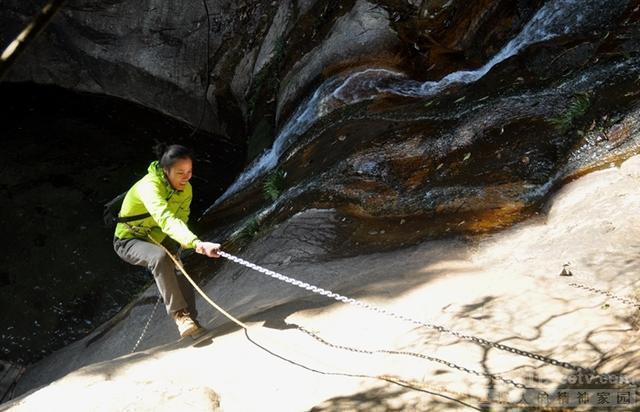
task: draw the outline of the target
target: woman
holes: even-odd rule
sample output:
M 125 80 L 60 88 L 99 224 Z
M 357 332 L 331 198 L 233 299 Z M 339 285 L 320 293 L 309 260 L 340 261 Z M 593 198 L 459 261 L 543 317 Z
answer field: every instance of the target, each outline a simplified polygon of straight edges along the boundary
M 176 271 L 175 265 L 164 249 L 153 243 L 152 239 L 159 243 L 168 242 L 167 236 L 186 249 L 194 248 L 196 252 L 217 259 L 220 244 L 202 241 L 187 228 L 192 196 L 192 188 L 189 182 L 192 175 L 192 154 L 185 146 L 159 144 L 154 149 L 159 160 L 152 162 L 148 168 L 148 173 L 131 187 L 125 196 L 119 215 L 126 222 L 117 224 L 114 235 L 114 249 L 120 258 L 131 264 L 147 267 L 152 273 L 165 304 L 167 313 L 175 320 L 181 337 L 192 335 L 198 331 L 199 325 L 196 320 L 197 313 L 193 289 L 184 276 Z

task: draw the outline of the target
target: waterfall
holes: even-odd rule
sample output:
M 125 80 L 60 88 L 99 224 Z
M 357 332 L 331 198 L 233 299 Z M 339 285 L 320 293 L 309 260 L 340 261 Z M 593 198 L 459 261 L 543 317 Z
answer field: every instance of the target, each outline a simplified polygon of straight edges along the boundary
M 465 70 L 451 73 L 438 81 L 421 82 L 409 79 L 402 73 L 382 68 L 371 68 L 353 73 L 347 76 L 338 75 L 328 79 L 298 108 L 282 128 L 274 141 L 273 147 L 254 160 L 227 190 L 205 213 L 256 179 L 275 167 L 283 153 L 295 143 L 298 137 L 305 133 L 316 120 L 339 107 L 372 99 L 382 94 L 391 94 L 410 97 L 427 97 L 435 95 L 452 84 L 475 82 L 486 74 L 497 64 L 517 54 L 526 47 L 581 28 L 590 20 L 585 14 L 597 11 L 598 0 L 549 0 L 524 27 L 520 33 L 486 63 L 476 70 Z

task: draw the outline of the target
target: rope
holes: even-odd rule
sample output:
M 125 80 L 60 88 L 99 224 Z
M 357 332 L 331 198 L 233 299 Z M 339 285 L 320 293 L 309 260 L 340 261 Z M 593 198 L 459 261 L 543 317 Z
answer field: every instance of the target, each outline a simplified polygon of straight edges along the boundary
M 140 335 L 131 352 L 132 353 L 134 353 L 138 347 L 146 333 L 147 330 L 156 311 L 159 304 L 162 299 L 161 295 L 159 294 L 152 311 Z
M 163 249 L 172 260 L 175 264 L 178 269 L 179 269 L 194 288 L 205 300 L 217 310 L 230 320 L 235 323 L 239 326 L 244 329 L 248 329 L 247 325 L 242 322 L 227 312 L 208 297 L 204 291 L 196 284 L 183 267 L 181 263 L 165 246 L 158 242 L 150 236 L 147 237 L 154 243 Z

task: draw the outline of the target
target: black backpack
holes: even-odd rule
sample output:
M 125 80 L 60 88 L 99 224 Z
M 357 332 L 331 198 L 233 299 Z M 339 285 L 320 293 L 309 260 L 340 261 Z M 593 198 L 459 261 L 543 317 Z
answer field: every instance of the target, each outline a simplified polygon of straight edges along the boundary
M 104 223 L 106 227 L 114 227 L 118 223 L 123 223 L 146 218 L 152 215 L 148 213 L 124 217 L 118 217 L 124 199 L 128 191 L 125 191 L 104 205 L 103 217 Z

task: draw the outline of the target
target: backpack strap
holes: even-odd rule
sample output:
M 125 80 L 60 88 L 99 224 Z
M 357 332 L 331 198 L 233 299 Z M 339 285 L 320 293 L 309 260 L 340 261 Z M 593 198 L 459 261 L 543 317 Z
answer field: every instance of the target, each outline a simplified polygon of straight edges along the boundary
M 129 222 L 146 218 L 152 216 L 148 213 L 143 213 L 145 214 L 140 214 L 131 216 L 121 217 L 119 215 L 116 221 L 119 223 L 125 223 Z
M 119 216 L 117 217 L 116 222 L 121 223 L 125 223 L 133 221 L 138 220 L 144 219 L 151 216 L 151 214 L 147 212 L 147 213 L 129 216 L 122 216 L 124 217 Z M 169 195 L 166 199 L 167 203 L 169 201 L 175 192 L 175 191 L 172 190 L 169 194 Z M 127 192 L 126 192 L 122 195 L 126 195 Z M 124 196 L 122 196 L 122 199 L 124 199 Z

